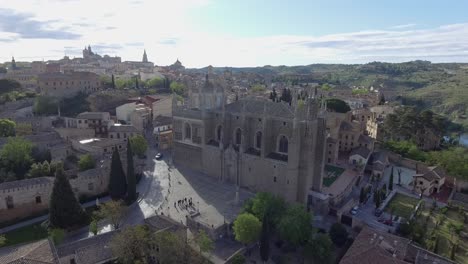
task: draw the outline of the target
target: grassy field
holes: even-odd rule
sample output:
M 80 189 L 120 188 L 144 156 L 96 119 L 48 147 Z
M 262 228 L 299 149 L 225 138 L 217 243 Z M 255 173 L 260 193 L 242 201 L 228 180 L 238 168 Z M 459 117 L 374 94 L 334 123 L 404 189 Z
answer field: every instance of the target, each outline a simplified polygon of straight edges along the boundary
M 413 211 L 415 206 L 418 202 L 419 200 L 415 198 L 411 197 L 398 193 L 396 193 L 394 197 L 392 199 L 388 204 L 385 209 L 386 212 L 390 213 L 392 208 L 394 209 L 394 215 L 396 215 L 402 217 L 406 219 L 409 219 Z
M 453 244 L 457 244 L 454 259 L 456 263 L 468 264 L 468 240 L 459 235 L 463 232 L 467 232 L 468 228 L 464 224 L 464 212 L 460 212 L 455 209 L 448 209 L 444 214 L 444 209 L 432 211 L 426 210 L 415 220 L 424 224 L 424 246 L 429 250 L 446 257 L 451 258 Z
M 40 224 L 33 224 L 35 225 L 26 226 L 9 232 L 5 233 L 6 242 L 5 246 L 7 246 L 28 242 L 30 242 L 46 238 L 48 235 L 47 229 L 43 228 Z
M 330 187 L 334 182 L 345 170 L 345 169 L 338 167 L 330 165 L 326 165 L 325 168 L 325 169 L 327 176 L 323 178 L 323 185 L 327 187 Z

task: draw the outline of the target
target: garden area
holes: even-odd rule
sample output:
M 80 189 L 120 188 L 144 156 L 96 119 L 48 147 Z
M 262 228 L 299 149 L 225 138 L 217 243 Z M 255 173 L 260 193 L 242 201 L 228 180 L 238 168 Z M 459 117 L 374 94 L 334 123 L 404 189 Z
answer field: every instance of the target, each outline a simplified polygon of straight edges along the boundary
M 385 209 L 386 212 L 391 214 L 393 209 L 393 215 L 396 215 L 402 217 L 406 219 L 409 219 L 415 208 L 415 207 L 419 201 L 418 199 L 398 193 L 396 193 L 391 200 L 387 205 Z
M 345 169 L 338 167 L 330 165 L 325 165 L 325 169 L 326 175 L 323 179 L 323 185 L 326 187 L 330 187 L 338 178 L 345 170 Z
M 427 208 L 419 211 L 416 215 L 415 219 L 408 223 L 403 225 L 399 228 L 399 232 L 428 250 L 452 260 L 458 263 L 463 263 L 468 264 L 468 230 L 465 226 L 465 223 L 468 222 L 468 217 L 465 211 L 460 208 L 451 208 L 447 207 L 441 208 L 436 208 L 433 204 L 431 208 Z
M 47 229 L 43 227 L 40 223 L 36 224 L 35 224 L 27 226 L 14 230 L 11 231 L 4 234 L 6 240 L 4 246 L 9 246 L 18 244 L 23 243 L 30 242 L 46 238 L 48 237 L 48 233 Z

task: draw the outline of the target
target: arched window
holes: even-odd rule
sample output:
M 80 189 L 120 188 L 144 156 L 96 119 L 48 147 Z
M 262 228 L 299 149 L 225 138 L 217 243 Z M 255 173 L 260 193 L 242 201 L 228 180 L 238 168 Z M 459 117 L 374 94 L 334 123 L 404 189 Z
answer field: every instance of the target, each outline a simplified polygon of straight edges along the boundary
M 258 149 L 260 149 L 262 145 L 262 132 L 260 131 L 259 130 L 256 134 L 255 147 Z
M 288 138 L 287 140 L 286 136 L 282 135 L 280 138 L 279 143 L 278 152 L 283 153 L 288 153 Z
M 221 139 L 222 131 L 222 126 L 220 124 L 217 128 L 216 135 L 217 142 L 218 140 L 220 143 Z
M 191 141 L 191 128 L 190 124 L 186 123 L 185 126 L 185 139 L 190 139 Z
M 236 145 L 240 145 L 242 140 L 242 132 L 240 128 L 237 128 L 235 132 L 235 143 Z

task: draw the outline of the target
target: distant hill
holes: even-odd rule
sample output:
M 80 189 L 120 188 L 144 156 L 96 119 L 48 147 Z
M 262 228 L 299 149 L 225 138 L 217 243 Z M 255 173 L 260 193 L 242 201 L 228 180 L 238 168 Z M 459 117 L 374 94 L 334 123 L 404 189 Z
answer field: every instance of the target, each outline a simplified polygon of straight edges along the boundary
M 327 83 L 349 88 L 356 87 L 374 88 L 384 92 L 386 98 L 399 99 L 405 104 L 415 105 L 423 109 L 428 108 L 437 113 L 444 114 L 454 121 L 463 125 L 468 129 L 468 63 L 433 63 L 426 61 L 413 61 L 402 63 L 389 63 L 375 62 L 359 65 L 331 64 L 314 64 L 303 66 L 272 66 L 237 68 L 213 67 L 214 72 L 221 73 L 228 69 L 234 73 L 243 72 L 274 76 L 273 80 L 297 80 L 310 82 Z M 195 71 L 206 72 L 206 67 Z

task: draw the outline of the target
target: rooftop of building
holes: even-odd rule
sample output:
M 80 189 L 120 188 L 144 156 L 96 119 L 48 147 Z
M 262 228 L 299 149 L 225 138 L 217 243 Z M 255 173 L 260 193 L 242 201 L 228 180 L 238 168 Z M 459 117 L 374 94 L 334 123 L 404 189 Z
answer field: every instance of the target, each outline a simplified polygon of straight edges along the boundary
M 124 142 L 125 141 L 117 139 L 101 138 L 86 138 L 88 139 L 83 139 L 79 140 L 79 142 L 80 144 L 93 146 L 100 147 L 109 147 L 114 146 L 118 144 L 120 144 Z
M 0 183 L 0 190 L 5 190 L 17 188 L 21 188 L 35 185 L 48 184 L 53 184 L 54 178 L 52 177 L 40 177 L 36 178 L 26 179 L 13 181 Z
M 377 263 L 382 264 L 415 263 L 430 264 L 428 263 L 451 264 L 455 262 L 453 262 L 443 257 L 430 252 L 415 245 L 408 239 L 385 232 L 378 231 L 369 227 L 365 226 L 355 239 L 353 243 L 341 260 L 339 264 L 370 264 Z
M 367 159 L 369 156 L 371 152 L 368 148 L 364 147 L 360 146 L 362 147 L 355 148 L 351 150 L 350 156 L 354 155 L 358 155 L 362 157 Z
M 77 115 L 77 118 L 82 119 L 106 119 L 106 117 L 110 116 L 109 112 L 84 112 Z
M 172 124 L 172 117 L 168 116 L 164 116 L 160 115 L 156 117 L 153 122 L 155 127 L 160 126 L 168 125 Z
M 5 264 L 58 264 L 59 262 L 55 250 L 54 246 L 51 241 L 47 239 L 43 239 L 38 241 L 26 244 L 22 244 L 13 246 L 0 248 L 0 263 Z
M 132 133 L 136 133 L 139 131 L 132 125 L 126 125 L 118 124 L 114 124 L 112 127 L 111 125 L 108 131 L 111 132 L 125 132 Z

